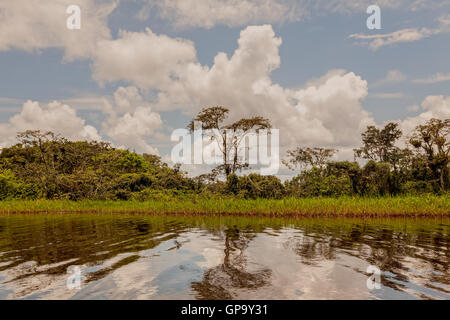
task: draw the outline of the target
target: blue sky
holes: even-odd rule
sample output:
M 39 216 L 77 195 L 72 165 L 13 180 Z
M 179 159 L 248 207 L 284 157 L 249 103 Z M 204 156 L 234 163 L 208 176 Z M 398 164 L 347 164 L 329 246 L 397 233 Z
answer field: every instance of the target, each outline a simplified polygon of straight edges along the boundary
M 315 144 L 351 150 L 356 145 L 359 134 L 366 124 L 382 124 L 387 121 L 398 120 L 406 131 L 428 117 L 448 117 L 450 112 L 450 1 L 354 1 L 340 0 L 315 2 L 274 0 L 198 0 L 197 5 L 186 6 L 179 1 L 102 1 L 88 0 L 26 1 L 0 2 L 0 14 L 7 18 L 0 21 L 0 123 L 1 145 L 14 143 L 12 131 L 29 126 L 39 129 L 51 129 L 74 138 L 102 138 L 118 145 L 126 145 L 141 152 L 152 151 L 167 156 L 171 146 L 168 136 L 173 129 L 185 126 L 191 117 L 203 107 L 216 103 L 214 98 L 217 93 L 217 104 L 230 103 L 232 118 L 258 113 L 261 95 L 251 91 L 263 81 L 265 92 L 272 92 L 263 100 L 274 104 L 261 106 L 260 113 L 269 118 L 282 130 L 282 145 L 287 148 L 297 145 Z M 215 58 L 221 51 L 227 55 L 224 78 L 237 73 L 236 83 L 253 80 L 247 96 L 237 96 L 236 88 L 244 88 L 247 83 L 235 87 L 234 78 L 226 79 L 216 88 Z M 65 23 L 68 16 L 63 10 L 71 3 L 81 5 L 82 30 L 67 30 Z M 380 4 L 382 30 L 369 30 L 366 26 L 367 4 Z M 325 115 L 350 113 L 355 122 L 353 138 L 346 138 L 348 123 L 337 117 L 335 123 Z M 234 68 L 245 68 L 245 51 L 255 55 L 255 66 L 269 71 L 246 70 L 240 75 Z M 373 36 L 393 40 L 374 49 L 364 36 Z M 298 117 L 298 126 L 285 124 L 280 115 L 286 112 L 287 117 Z M 115 95 L 120 87 L 128 89 L 122 91 L 122 108 Z M 130 65 L 130 75 L 119 68 L 121 64 Z M 231 9 L 239 4 L 243 5 L 240 15 Z M 127 38 L 119 30 L 131 32 L 127 41 L 118 41 Z M 166 93 L 167 99 L 162 103 L 159 93 Z M 69 130 L 62 124 L 66 120 L 71 123 Z M 143 54 L 137 58 L 132 55 L 140 50 Z M 25 9 L 39 5 L 42 10 Z M 128 128 L 139 128 L 132 135 Z M 55 100 L 59 105 L 47 106 Z M 235 63 L 230 62 L 235 54 Z M 216 9 L 217 17 L 212 13 Z

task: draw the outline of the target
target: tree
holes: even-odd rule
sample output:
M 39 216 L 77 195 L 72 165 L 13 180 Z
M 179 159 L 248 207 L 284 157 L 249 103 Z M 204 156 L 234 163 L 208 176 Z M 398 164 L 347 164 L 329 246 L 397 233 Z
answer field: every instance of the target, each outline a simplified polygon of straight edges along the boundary
M 229 109 L 220 106 L 203 109 L 188 125 L 188 129 L 192 132 L 196 129 L 196 123 L 201 124 L 201 129 L 208 132 L 211 139 L 217 142 L 222 154 L 223 162 L 217 169 L 227 177 L 231 174 L 235 174 L 239 170 L 248 167 L 248 163 L 239 158 L 239 149 L 243 140 L 248 133 L 253 132 L 257 133 L 261 130 L 269 130 L 271 125 L 269 120 L 258 116 L 250 118 L 241 119 L 229 125 L 224 125 L 223 122 L 228 117 Z M 213 130 L 216 132 L 211 132 Z
M 434 177 L 433 178 L 439 181 L 440 187 L 444 190 L 448 189 L 449 179 L 450 145 L 449 137 L 450 133 L 450 119 L 443 120 L 432 118 L 426 124 L 417 126 L 415 130 L 410 138 L 409 142 L 421 156 L 423 156 L 432 172 Z
M 313 167 L 312 169 L 303 171 L 297 176 L 292 179 L 285 184 L 287 194 L 296 197 L 315 197 L 324 196 L 328 197 L 333 196 L 345 196 L 352 195 L 352 182 L 348 175 L 341 175 L 329 174 L 326 169 L 321 169 L 317 167 Z
M 241 144 L 247 133 L 253 131 L 257 133 L 261 130 L 270 129 L 271 125 L 269 120 L 261 117 L 252 117 L 254 118 L 242 119 L 226 127 L 227 131 L 228 130 L 232 132 L 231 139 L 232 157 L 233 156 L 231 172 L 234 173 L 238 170 L 248 167 L 248 164 L 242 162 L 242 159 L 239 159 L 239 153 L 238 151 Z
M 286 166 L 292 170 L 296 170 L 298 168 L 303 169 L 309 167 L 316 167 L 320 168 L 324 167 L 327 163 L 338 151 L 334 149 L 316 148 L 304 148 L 298 147 L 297 149 L 287 151 L 288 159 L 282 161 Z
M 147 191 L 164 190 L 192 190 L 193 182 L 177 169 L 173 169 L 161 161 L 160 157 L 152 155 L 141 155 L 125 150 L 114 149 L 107 143 L 102 142 L 72 141 L 62 138 L 50 132 L 26 131 L 18 135 L 19 143 L 11 147 L 2 149 L 0 155 L 0 197 L 31 198 L 43 197 L 49 199 L 127 199 L 137 195 L 141 198 L 145 198 Z
M 249 246 L 250 242 L 255 238 L 255 230 L 251 227 L 247 227 L 246 232 L 242 232 L 237 226 L 229 226 L 223 231 L 224 239 L 224 246 L 223 263 L 206 270 L 201 281 L 192 282 L 191 287 L 194 292 L 196 292 L 196 297 L 202 299 L 233 299 L 235 290 L 255 290 L 268 284 L 272 274 L 271 270 L 266 268 L 254 271 L 248 270 L 248 259 L 246 255 L 246 250 Z
M 231 174 L 228 178 L 226 182 L 226 186 L 225 191 L 228 193 L 241 196 L 245 198 L 251 198 L 255 199 L 260 198 L 272 198 L 279 199 L 283 196 L 285 191 L 284 186 L 278 178 L 274 176 L 264 176 L 255 173 L 239 177 L 235 174 Z
M 338 162 L 329 162 L 326 169 L 327 171 L 327 176 L 334 176 L 339 177 L 346 176 L 350 179 L 352 188 L 352 194 L 358 194 L 360 190 L 359 186 L 362 174 L 362 170 L 357 162 L 340 161 Z
M 390 165 L 387 163 L 380 163 L 373 160 L 369 160 L 366 164 L 362 170 L 362 174 L 360 184 L 361 184 L 360 189 L 361 187 L 360 194 L 368 196 L 384 196 L 390 194 L 392 189 L 391 174 Z
M 362 134 L 362 138 L 364 146 L 354 150 L 355 154 L 355 158 L 360 158 L 382 162 L 387 162 L 393 164 L 395 167 L 396 160 L 399 154 L 399 148 L 395 146 L 395 142 L 402 136 L 402 132 L 398 128 L 398 124 L 390 122 L 381 130 L 373 126 L 369 126 L 366 131 Z

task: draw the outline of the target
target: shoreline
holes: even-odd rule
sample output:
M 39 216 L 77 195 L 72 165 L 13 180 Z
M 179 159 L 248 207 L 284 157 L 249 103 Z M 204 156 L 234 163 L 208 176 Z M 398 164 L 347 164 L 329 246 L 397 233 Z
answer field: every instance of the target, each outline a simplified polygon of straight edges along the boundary
M 328 198 L 289 198 L 277 200 L 271 199 L 260 199 L 252 200 L 228 198 L 175 198 L 141 201 L 132 200 L 128 201 L 92 200 L 71 201 L 67 200 L 16 200 L 0 201 L 0 214 L 51 213 L 67 214 L 72 213 L 116 213 L 166 215 L 197 216 L 226 216 L 263 217 L 365 217 L 369 218 L 390 217 L 450 217 L 450 195 L 442 196 L 420 196 L 369 198 L 356 197 Z

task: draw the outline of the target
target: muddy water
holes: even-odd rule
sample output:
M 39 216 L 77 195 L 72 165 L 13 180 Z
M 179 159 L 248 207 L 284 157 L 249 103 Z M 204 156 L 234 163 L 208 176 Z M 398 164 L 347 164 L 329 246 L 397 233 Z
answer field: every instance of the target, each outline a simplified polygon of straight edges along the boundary
M 384 220 L 321 219 L 192 218 L 147 216 L 143 215 L 37 215 L 0 215 L 0 299 L 450 299 L 450 220 L 404 219 Z M 378 268 L 381 273 L 379 278 L 369 270 L 369 265 Z

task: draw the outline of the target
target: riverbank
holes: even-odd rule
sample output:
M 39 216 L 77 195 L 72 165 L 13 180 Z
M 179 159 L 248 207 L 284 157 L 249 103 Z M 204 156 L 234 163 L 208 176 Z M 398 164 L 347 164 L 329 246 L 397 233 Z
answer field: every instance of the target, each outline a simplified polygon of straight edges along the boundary
M 274 217 L 305 216 L 316 216 L 331 217 L 335 216 L 358 217 L 416 217 L 427 216 L 431 217 L 450 216 L 450 196 L 422 196 L 371 198 L 352 197 L 332 198 L 292 198 L 277 200 L 259 199 L 253 200 L 226 198 L 211 198 L 179 199 L 139 201 L 101 201 L 85 200 L 79 201 L 57 200 L 43 200 L 27 201 L 23 200 L 0 201 L 0 213 L 4 214 L 17 213 L 134 213 L 161 214 L 196 215 L 226 215 Z

